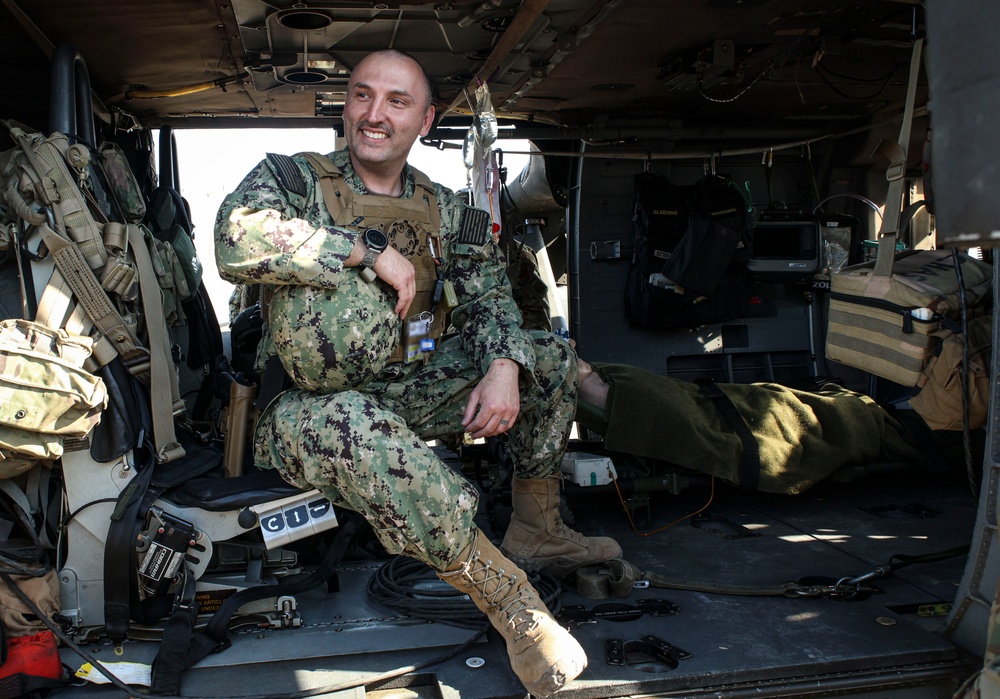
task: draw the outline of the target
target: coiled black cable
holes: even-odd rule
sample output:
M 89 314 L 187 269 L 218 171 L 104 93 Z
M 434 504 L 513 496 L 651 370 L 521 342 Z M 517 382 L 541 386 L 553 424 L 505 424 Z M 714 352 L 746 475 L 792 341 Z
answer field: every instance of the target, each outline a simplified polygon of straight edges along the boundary
M 479 628 L 484 624 L 485 617 L 468 596 L 440 581 L 433 570 L 424 563 L 407 557 L 397 556 L 380 566 L 369 580 L 367 591 L 371 599 L 384 606 L 411 617 L 449 624 L 463 628 Z M 529 574 L 528 579 L 553 615 L 558 614 L 560 601 L 560 584 L 553 578 L 543 574 Z

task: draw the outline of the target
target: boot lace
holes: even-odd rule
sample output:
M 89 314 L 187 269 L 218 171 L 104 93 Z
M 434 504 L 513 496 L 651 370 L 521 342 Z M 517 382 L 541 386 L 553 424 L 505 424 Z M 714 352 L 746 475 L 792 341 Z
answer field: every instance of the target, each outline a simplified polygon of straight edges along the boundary
M 505 573 L 504 568 L 494 569 L 492 560 L 482 560 L 478 554 L 469 564 L 468 575 L 471 582 L 480 592 L 483 598 L 506 619 L 506 623 L 516 634 L 512 642 L 517 643 L 536 626 L 537 622 L 529 613 L 525 590 L 517 587 L 517 576 Z M 480 574 L 483 579 L 477 579 Z
M 573 543 L 583 546 L 586 538 L 583 534 L 571 528 L 565 524 L 561 516 L 557 515 L 554 519 L 554 534 Z

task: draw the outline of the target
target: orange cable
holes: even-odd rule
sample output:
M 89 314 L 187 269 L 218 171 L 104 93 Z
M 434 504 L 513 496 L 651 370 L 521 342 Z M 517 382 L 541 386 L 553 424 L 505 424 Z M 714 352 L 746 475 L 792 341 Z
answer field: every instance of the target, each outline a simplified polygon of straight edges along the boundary
M 710 493 L 708 501 L 699 509 L 689 514 L 679 518 L 659 528 L 648 532 L 642 532 L 638 531 L 618 485 L 616 476 L 611 479 L 618 494 L 619 498 L 632 529 L 638 535 L 644 537 L 651 536 L 662 532 L 685 520 L 695 516 L 706 510 L 710 505 L 714 498 L 714 476 L 712 476 L 710 482 Z

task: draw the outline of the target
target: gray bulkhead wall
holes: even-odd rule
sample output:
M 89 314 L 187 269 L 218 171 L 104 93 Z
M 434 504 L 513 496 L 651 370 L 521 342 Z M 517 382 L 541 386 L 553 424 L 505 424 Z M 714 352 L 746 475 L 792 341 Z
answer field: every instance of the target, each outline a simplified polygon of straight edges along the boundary
M 799 286 L 766 284 L 754 290 L 757 302 L 744 317 L 691 329 L 651 329 L 631 325 L 625 314 L 624 292 L 634 244 L 632 205 L 636 175 L 642 173 L 647 164 L 639 160 L 587 157 L 580 160 L 570 205 L 578 205 L 578 217 L 570 216 L 570 255 L 575 257 L 577 279 L 570 279 L 570 312 L 572 332 L 581 357 L 592 362 L 630 363 L 656 373 L 689 380 L 703 374 L 720 381 L 756 381 L 780 379 L 784 376 L 826 374 L 821 348 L 822 298 Z M 748 182 L 755 205 L 768 206 L 766 177 L 759 156 L 722 162 L 717 171 L 730 177 L 742 187 Z M 772 189 L 776 200 L 801 201 L 804 167 L 795 155 L 772 169 Z M 675 184 L 692 184 L 705 174 L 704 160 L 652 160 L 648 162 L 649 171 L 666 177 Z M 616 244 L 621 253 L 617 259 L 602 259 Z M 592 259 L 591 248 L 596 247 L 599 259 Z
M 1000 4 L 993 0 L 965 0 L 956 4 L 945 0 L 931 0 L 926 4 L 927 14 L 931 126 L 931 158 L 939 245 L 980 245 L 994 247 L 1000 244 L 1000 182 L 1000 135 L 996 125 L 1000 99 L 1000 65 L 996 60 L 996 30 L 1000 23 Z M 984 463 L 972 465 L 983 470 L 975 532 L 966 566 L 945 634 L 959 645 L 980 655 L 986 650 L 989 618 L 1000 578 L 1000 542 L 998 538 L 998 492 L 1000 488 L 1000 393 L 997 374 L 1000 369 L 1000 324 L 994 323 L 990 406 Z M 1000 301 L 1000 275 L 994 263 L 994 308 Z
M 980 656 L 986 654 L 990 613 L 1000 582 L 1000 540 L 998 536 L 998 499 L 1000 495 L 1000 395 L 997 371 L 1000 361 L 1000 325 L 993 323 L 992 379 L 985 454 L 983 464 L 973 464 L 973 468 L 983 468 L 975 530 L 964 572 L 944 635 L 960 646 Z M 994 309 L 1000 302 L 1000 271 L 994 263 Z

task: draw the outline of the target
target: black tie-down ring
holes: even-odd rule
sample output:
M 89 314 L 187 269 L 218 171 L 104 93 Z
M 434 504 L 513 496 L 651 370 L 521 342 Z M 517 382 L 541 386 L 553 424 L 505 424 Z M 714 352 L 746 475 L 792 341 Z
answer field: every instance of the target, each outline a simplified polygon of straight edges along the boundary
M 607 661 L 608 665 L 628 666 L 641 671 L 652 673 L 659 673 L 671 671 L 678 667 L 680 660 L 691 657 L 690 653 L 680 648 L 666 642 L 653 635 L 648 635 L 639 640 L 607 639 Z

